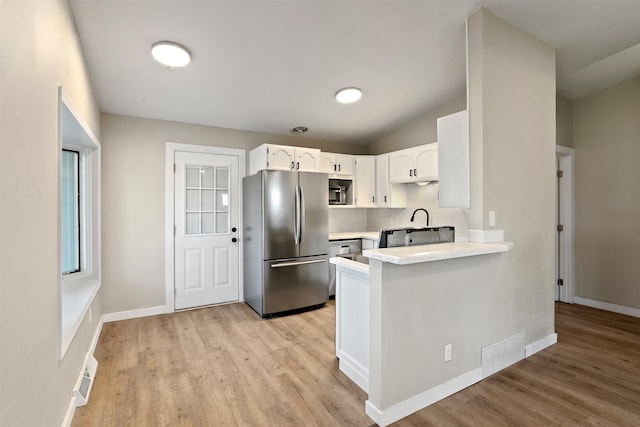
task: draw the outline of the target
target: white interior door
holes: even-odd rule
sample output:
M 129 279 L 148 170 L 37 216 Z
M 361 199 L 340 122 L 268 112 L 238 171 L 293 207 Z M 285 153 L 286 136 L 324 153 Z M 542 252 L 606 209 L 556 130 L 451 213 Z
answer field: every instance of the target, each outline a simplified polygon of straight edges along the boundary
M 239 297 L 239 186 L 238 157 L 232 155 L 210 154 L 176 151 L 175 156 L 174 199 L 175 237 L 175 309 L 181 309 L 233 301 L 237 301 Z

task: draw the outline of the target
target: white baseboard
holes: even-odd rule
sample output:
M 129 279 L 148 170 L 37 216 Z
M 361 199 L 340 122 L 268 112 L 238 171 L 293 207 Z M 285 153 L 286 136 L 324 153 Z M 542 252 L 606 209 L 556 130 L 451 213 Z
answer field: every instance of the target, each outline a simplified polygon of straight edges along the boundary
M 537 341 L 525 346 L 525 359 L 533 355 L 538 352 L 543 350 L 548 347 L 557 343 L 557 333 L 553 333 Z
M 61 425 L 61 427 L 70 427 L 72 423 L 73 415 L 74 417 L 76 407 L 75 402 L 75 397 L 71 396 L 70 402 L 63 421 Z
M 137 318 L 150 316 L 169 313 L 170 311 L 167 306 L 155 306 L 157 307 L 152 307 L 140 309 L 103 314 L 103 322 L 106 323 L 117 321 Z
M 604 310 L 627 315 L 635 317 L 640 317 L 640 309 L 636 308 L 619 305 L 600 301 L 591 299 L 574 296 L 573 301 L 576 304 L 583 305 Z
M 342 352 L 339 355 L 339 370 L 349 377 L 353 381 L 363 390 L 368 393 L 369 391 L 369 371 L 363 366 L 346 353 Z
M 426 407 L 482 380 L 482 369 L 478 368 L 473 370 L 417 395 L 384 410 L 380 410 L 367 400 L 365 406 L 365 413 L 381 427 L 386 426 Z

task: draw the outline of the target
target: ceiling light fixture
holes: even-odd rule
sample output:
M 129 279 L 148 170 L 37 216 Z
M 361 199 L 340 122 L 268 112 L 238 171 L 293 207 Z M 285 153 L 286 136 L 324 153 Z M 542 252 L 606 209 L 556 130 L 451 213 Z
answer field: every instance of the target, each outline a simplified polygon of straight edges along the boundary
M 189 51 L 184 47 L 175 42 L 167 41 L 160 41 L 153 44 L 151 48 L 151 52 L 154 58 L 160 63 L 169 67 L 182 67 L 190 63 L 191 57 Z
M 339 90 L 335 95 L 336 100 L 340 103 L 347 104 L 353 103 L 359 100 L 362 96 L 362 92 L 359 88 L 353 87 L 348 87 Z
M 291 131 L 292 134 L 300 134 L 304 133 L 308 131 L 308 128 L 304 126 L 298 126 L 291 129 Z

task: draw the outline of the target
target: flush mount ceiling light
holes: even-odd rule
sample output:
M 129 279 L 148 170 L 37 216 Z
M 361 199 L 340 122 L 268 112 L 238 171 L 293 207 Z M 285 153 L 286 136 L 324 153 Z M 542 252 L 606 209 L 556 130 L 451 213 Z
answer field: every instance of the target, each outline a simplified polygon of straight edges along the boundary
M 151 48 L 151 53 L 156 60 L 162 64 L 171 67 L 182 67 L 188 64 L 191 59 L 189 51 L 184 47 L 174 42 L 168 41 L 160 41 L 153 44 Z
M 359 100 L 362 96 L 362 92 L 359 88 L 353 87 L 348 87 L 339 90 L 335 95 L 337 101 L 344 104 L 348 104 L 353 103 Z

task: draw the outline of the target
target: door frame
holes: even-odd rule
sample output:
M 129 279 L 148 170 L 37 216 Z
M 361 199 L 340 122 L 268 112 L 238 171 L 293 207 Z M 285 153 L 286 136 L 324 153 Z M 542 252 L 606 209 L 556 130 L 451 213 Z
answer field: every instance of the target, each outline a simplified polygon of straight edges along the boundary
M 175 312 L 175 250 L 174 227 L 175 222 L 174 201 L 174 165 L 175 153 L 179 151 L 204 154 L 225 155 L 238 156 L 238 176 L 239 180 L 238 193 L 238 208 L 239 212 L 238 225 L 239 235 L 238 271 L 239 301 L 244 301 L 243 288 L 243 241 L 242 237 L 243 225 L 243 206 L 242 179 L 246 174 L 246 150 L 240 149 L 211 146 L 167 142 L 165 152 L 165 304 L 168 312 Z
M 575 252 L 574 241 L 575 219 L 575 149 L 559 145 L 556 145 L 556 156 L 559 168 L 563 171 L 563 178 L 560 182 L 560 204 L 565 208 L 560 211 L 560 220 L 564 228 L 561 234 L 560 247 L 563 262 L 562 267 L 564 285 L 558 295 L 558 301 L 569 303 L 573 303 L 575 292 Z M 557 232 L 556 235 L 556 267 L 558 254 L 557 251 Z M 556 272 L 554 281 L 558 278 L 558 272 Z M 557 203 L 558 197 L 555 198 Z

